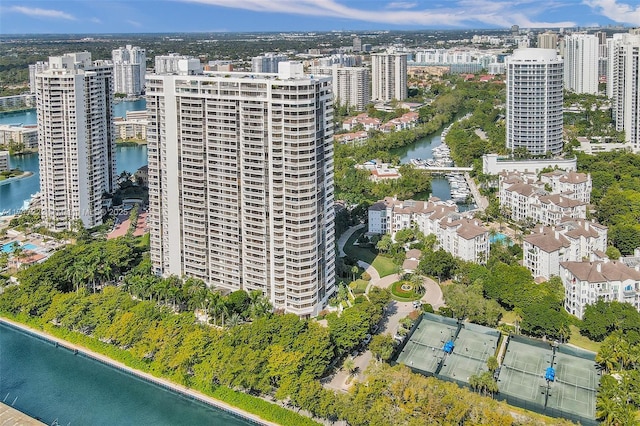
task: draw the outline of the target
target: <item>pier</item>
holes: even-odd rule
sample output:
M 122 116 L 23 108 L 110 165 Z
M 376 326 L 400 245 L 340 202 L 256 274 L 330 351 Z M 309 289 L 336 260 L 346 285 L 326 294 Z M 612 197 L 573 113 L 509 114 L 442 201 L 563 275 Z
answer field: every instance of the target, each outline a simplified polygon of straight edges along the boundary
M 468 172 L 473 170 L 473 167 L 458 167 L 452 166 L 448 167 L 442 166 L 428 166 L 424 165 L 426 166 L 416 166 L 416 168 L 429 171 L 440 172 Z

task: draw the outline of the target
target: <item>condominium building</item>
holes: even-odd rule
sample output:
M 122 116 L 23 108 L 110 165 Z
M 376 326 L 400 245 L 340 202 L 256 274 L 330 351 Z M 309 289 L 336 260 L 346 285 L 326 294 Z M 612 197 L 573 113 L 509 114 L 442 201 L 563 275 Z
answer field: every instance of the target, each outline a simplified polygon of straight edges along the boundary
M 598 76 L 600 81 L 606 80 L 608 65 L 608 41 L 606 32 L 596 32 L 595 35 L 598 39 L 598 57 L 599 55 L 598 64 Z
M 607 230 L 605 226 L 584 220 L 565 219 L 553 227 L 538 226 L 533 229 L 531 234 L 525 237 L 523 243 L 523 265 L 531 271 L 534 277 L 548 279 L 553 276 L 560 276 L 560 263 L 570 261 L 580 261 L 591 256 L 596 253 L 598 257 L 604 257 L 607 244 Z
M 23 145 L 25 149 L 33 150 L 37 150 L 38 146 L 38 133 L 37 126 L 33 125 L 27 126 L 22 126 L 0 125 L 0 145 L 6 146 L 8 147 L 11 143 Z
M 358 52 L 362 51 L 362 41 L 360 37 L 357 36 L 353 38 L 353 46 L 352 44 L 353 50 L 354 52 Z
M 599 299 L 606 302 L 615 301 L 631 304 L 636 310 L 640 311 L 640 271 L 630 267 L 621 262 L 606 259 L 602 261 L 562 262 L 560 266 L 560 277 L 563 283 L 565 291 L 565 299 L 564 304 L 566 311 L 582 320 L 587 306 L 596 303 Z
M 540 174 L 540 183 L 551 186 L 551 193 L 556 194 L 563 194 L 571 198 L 582 202 L 586 204 L 590 204 L 590 197 L 592 189 L 592 182 L 590 173 L 582 173 L 570 171 L 558 170 Z
M 388 197 L 371 206 L 368 211 L 368 229 L 370 233 L 379 234 L 389 233 L 392 237 L 400 230 L 407 229 L 415 226 L 419 231 L 426 235 L 432 234 L 436 236 L 438 246 L 454 256 L 467 261 L 484 263 L 488 259 L 490 246 L 489 241 L 489 230 L 478 220 L 458 213 L 456 204 L 449 202 L 445 202 L 433 197 L 426 202 L 410 200 L 403 201 Z
M 507 58 L 506 143 L 508 149 L 513 150 L 524 148 L 532 155 L 543 155 L 547 153 L 558 154 L 562 151 L 563 143 L 562 137 L 563 123 L 563 65 L 562 58 L 556 54 L 555 49 L 516 49 L 513 55 Z
M 617 131 L 625 131 L 625 141 L 632 144 L 635 149 L 640 148 L 640 34 L 615 34 L 608 44 L 609 50 L 607 89 L 607 94 L 612 100 L 612 112 Z
M 553 172 L 543 174 L 539 182 L 535 174 L 529 173 L 511 172 L 499 173 L 499 194 L 500 206 L 507 211 L 513 221 L 525 221 L 529 220 L 546 225 L 555 225 L 565 218 L 585 219 L 590 198 L 591 186 L 591 178 L 589 174 L 562 171 L 558 170 Z
M 537 47 L 544 49 L 553 49 L 553 50 L 557 49 L 558 39 L 558 35 L 554 32 L 548 31 L 537 36 Z
M 4 171 L 9 170 L 9 152 L 7 151 L 0 151 L 0 172 Z
M 112 58 L 114 69 L 114 89 L 115 93 L 122 93 L 128 96 L 138 96 L 144 93 L 144 88 L 146 68 L 146 50 L 139 47 L 130 45 L 112 50 Z
M 283 54 L 271 53 L 266 53 L 266 54 L 255 57 L 252 58 L 252 65 L 251 70 L 255 73 L 278 73 L 278 63 L 288 61 L 288 56 Z
M 87 229 L 102 224 L 102 193 L 113 191 L 116 171 L 115 156 L 115 133 L 113 121 L 113 85 L 112 66 L 102 61 L 91 62 L 91 55 L 88 51 L 49 58 L 49 69 L 36 74 L 36 88 L 39 146 L 40 189 L 43 221 L 52 230 L 71 229 L 80 218 Z
M 335 261 L 333 179 L 333 123 L 332 90 L 330 78 L 302 75 L 302 63 L 280 63 L 281 73 L 257 76 L 250 73 L 213 73 L 206 75 L 147 75 L 147 93 L 149 168 L 149 221 L 151 232 L 151 259 L 154 271 L 159 274 L 195 277 L 204 280 L 208 285 L 230 290 L 261 290 L 276 308 L 305 317 L 318 314 L 335 291 Z
M 372 99 L 375 101 L 387 102 L 395 99 L 399 101 L 407 98 L 407 53 L 378 53 L 371 55 L 372 69 Z
M 48 68 L 48 63 L 44 61 L 39 61 L 34 64 L 29 64 L 29 85 L 31 94 L 35 94 L 35 77 L 36 73 L 40 73 Z
M 334 100 L 337 104 L 347 106 L 354 110 L 361 111 L 365 110 L 367 105 L 371 101 L 370 88 L 370 74 L 368 68 L 362 67 L 351 67 L 338 64 L 334 64 L 330 66 L 315 66 L 310 68 L 311 75 L 331 75 L 334 92 Z
M 564 72 L 564 87 L 568 90 L 578 93 L 598 94 L 598 84 L 599 42 L 596 35 L 578 33 L 569 35 L 565 39 Z
M 198 70 L 201 66 L 200 61 L 196 58 L 176 53 L 171 53 L 167 55 L 154 56 L 154 72 L 157 74 L 176 73 L 182 70 L 182 72 L 189 69 L 194 70 Z

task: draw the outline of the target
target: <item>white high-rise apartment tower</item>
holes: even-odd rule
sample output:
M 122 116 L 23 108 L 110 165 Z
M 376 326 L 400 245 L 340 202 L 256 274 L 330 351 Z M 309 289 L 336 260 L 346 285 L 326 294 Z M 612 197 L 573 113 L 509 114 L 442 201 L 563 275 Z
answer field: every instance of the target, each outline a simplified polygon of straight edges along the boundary
M 279 63 L 288 61 L 288 57 L 284 54 L 270 53 L 266 53 L 266 54 L 252 58 L 252 72 L 257 73 L 278 73 L 278 65 Z
M 197 277 L 210 285 L 228 289 L 261 290 L 275 307 L 305 317 L 317 314 L 335 291 L 335 279 L 332 90 L 330 77 L 303 76 L 302 63 L 280 63 L 280 73 L 257 75 L 249 73 L 212 73 L 205 75 L 148 75 L 146 96 L 149 119 L 148 135 L 149 157 L 149 219 L 151 230 L 151 259 L 154 271 L 158 274 Z
M 36 97 L 38 122 L 40 186 L 43 219 L 48 227 L 53 230 L 71 229 L 80 218 L 87 229 L 102 224 L 102 196 L 104 192 L 111 192 L 115 183 L 116 168 L 115 159 L 115 131 L 113 119 L 113 87 L 112 66 L 102 61 L 91 62 L 91 54 L 87 52 L 65 54 L 58 57 L 49 57 L 49 69 L 35 74 Z
M 123 93 L 129 96 L 138 96 L 144 93 L 144 88 L 146 68 L 146 50 L 136 46 L 126 45 L 126 47 L 121 47 L 112 51 L 112 59 L 114 67 L 114 89 L 115 93 Z
M 527 48 L 515 50 L 512 56 L 507 58 L 507 88 L 506 111 L 507 116 L 506 131 L 506 143 L 508 149 L 526 148 L 529 153 L 535 155 L 543 155 L 549 152 L 556 155 L 562 151 L 563 143 L 562 137 L 563 121 L 563 62 L 561 57 L 557 55 L 556 50 L 548 49 Z
M 613 117 L 618 131 L 625 131 L 625 141 L 631 143 L 635 149 L 640 148 L 640 34 L 615 34 L 608 44 L 609 48 L 607 94 L 612 100 Z
M 347 105 L 359 111 L 364 111 L 367 105 L 371 101 L 370 90 L 370 77 L 369 70 L 364 67 L 342 67 L 336 64 L 332 68 L 332 73 L 334 89 L 334 99 L 342 105 Z
M 407 54 L 403 53 L 380 53 L 371 55 L 372 67 L 372 100 L 377 101 L 387 102 L 394 99 L 399 101 L 407 98 Z
M 564 63 L 564 85 L 566 89 L 578 93 L 597 94 L 599 78 L 598 75 L 599 51 L 599 41 L 597 35 L 587 34 L 571 34 L 565 38 Z

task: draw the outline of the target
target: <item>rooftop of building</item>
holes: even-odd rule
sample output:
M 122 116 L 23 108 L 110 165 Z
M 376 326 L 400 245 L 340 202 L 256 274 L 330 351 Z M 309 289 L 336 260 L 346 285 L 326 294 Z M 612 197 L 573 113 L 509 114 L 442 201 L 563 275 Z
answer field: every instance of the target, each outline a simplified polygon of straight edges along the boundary
M 599 283 L 615 281 L 640 280 L 640 271 L 626 265 L 620 261 L 614 261 L 605 260 L 601 261 L 581 262 L 560 262 L 561 267 L 565 268 L 579 280 L 591 283 Z

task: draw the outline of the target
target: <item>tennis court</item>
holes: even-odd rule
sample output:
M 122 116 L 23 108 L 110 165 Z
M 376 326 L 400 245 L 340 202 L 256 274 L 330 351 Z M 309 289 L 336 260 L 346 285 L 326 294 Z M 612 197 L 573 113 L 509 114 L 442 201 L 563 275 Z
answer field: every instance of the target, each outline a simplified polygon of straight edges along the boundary
M 584 424 L 591 424 L 595 418 L 595 407 L 597 388 L 600 377 L 595 366 L 593 354 L 561 346 L 557 348 L 554 359 L 552 346 L 548 343 L 512 336 L 508 343 L 498 378 L 499 393 L 510 403 L 547 414 L 565 417 L 580 421 Z M 551 366 L 552 359 L 555 372 L 555 380 L 548 382 L 545 378 L 546 369 Z
M 550 365 L 553 353 L 550 345 L 546 348 L 535 345 L 530 345 L 516 340 L 512 337 L 508 344 L 498 379 L 498 385 L 500 393 L 503 394 L 538 404 L 544 408 L 547 382 L 544 377 L 545 369 Z
M 479 374 L 488 370 L 487 365 L 488 358 L 494 355 L 499 338 L 499 333 L 495 330 L 483 327 L 479 330 L 474 330 L 473 324 L 465 323 L 463 327 L 461 328 L 455 341 L 455 347 L 453 353 L 448 355 L 440 371 L 440 375 L 448 377 L 468 383 L 470 376 Z M 475 329 L 482 326 L 475 325 Z
M 431 320 L 424 314 L 419 323 L 403 348 L 396 361 L 423 372 L 433 374 L 436 372 L 445 353 L 443 349 L 444 344 L 455 336 L 457 330 L 457 326 L 455 320 L 439 316 L 438 321 Z
M 556 372 L 556 380 L 551 384 L 549 399 L 547 403 L 547 407 L 558 409 L 567 412 L 590 417 L 595 417 L 595 406 L 597 389 L 600 377 L 595 367 L 594 361 L 562 353 L 556 352 L 555 364 Z

